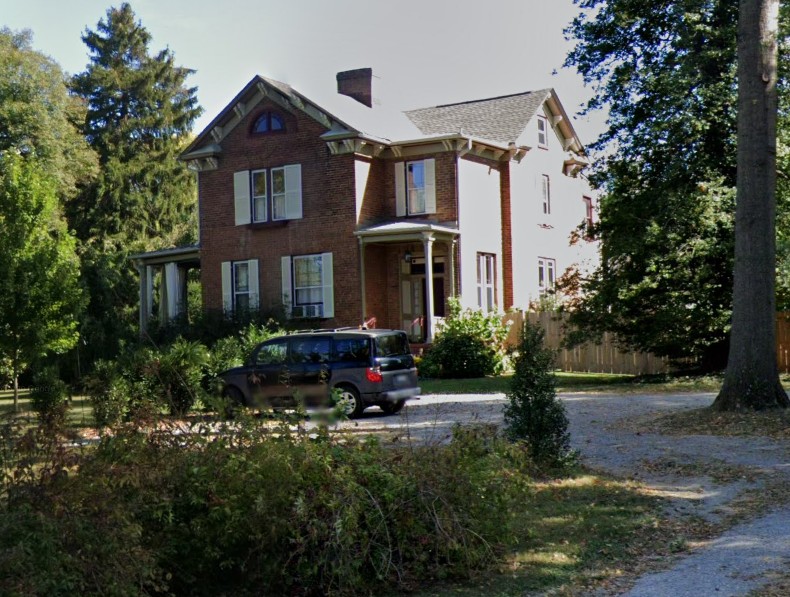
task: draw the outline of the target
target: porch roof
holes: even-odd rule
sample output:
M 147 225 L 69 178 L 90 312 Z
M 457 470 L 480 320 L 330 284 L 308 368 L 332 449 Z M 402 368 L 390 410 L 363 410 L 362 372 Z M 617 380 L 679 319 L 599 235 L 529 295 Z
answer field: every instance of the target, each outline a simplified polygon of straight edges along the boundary
M 132 255 L 128 258 L 141 265 L 157 265 L 165 263 L 178 263 L 191 262 L 199 264 L 200 260 L 200 249 L 199 245 L 191 245 L 184 247 L 179 247 L 159 250 Z
M 412 241 L 421 240 L 432 237 L 443 240 L 449 240 L 460 235 L 460 231 L 454 227 L 423 221 L 401 221 L 374 225 L 357 230 L 353 234 L 358 237 L 361 243 Z

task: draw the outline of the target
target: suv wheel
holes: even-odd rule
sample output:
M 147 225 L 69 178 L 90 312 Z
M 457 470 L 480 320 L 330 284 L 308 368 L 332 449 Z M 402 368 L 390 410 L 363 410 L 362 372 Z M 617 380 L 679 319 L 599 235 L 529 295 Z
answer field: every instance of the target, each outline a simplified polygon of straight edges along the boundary
M 360 416 L 364 410 L 365 406 L 357 390 L 350 386 L 342 386 L 335 388 L 338 390 L 337 401 L 343 405 L 344 411 L 349 418 L 355 418 Z
M 398 400 L 394 402 L 383 402 L 379 404 L 381 409 L 385 415 L 393 415 L 397 413 L 402 409 L 405 404 L 405 400 Z

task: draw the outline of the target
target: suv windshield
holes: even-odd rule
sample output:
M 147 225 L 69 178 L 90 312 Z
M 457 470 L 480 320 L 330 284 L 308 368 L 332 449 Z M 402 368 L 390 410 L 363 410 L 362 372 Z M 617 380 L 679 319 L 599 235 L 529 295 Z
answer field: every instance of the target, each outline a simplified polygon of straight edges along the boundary
M 409 355 L 410 351 L 408 339 L 404 332 L 379 336 L 375 338 L 376 348 L 377 357 L 387 357 Z

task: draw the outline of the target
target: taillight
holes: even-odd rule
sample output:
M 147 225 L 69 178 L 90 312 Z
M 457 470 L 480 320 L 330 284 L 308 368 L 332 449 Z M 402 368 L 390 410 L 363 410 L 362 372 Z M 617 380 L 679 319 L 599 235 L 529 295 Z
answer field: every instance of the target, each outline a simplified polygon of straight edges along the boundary
M 366 370 L 366 377 L 369 382 L 376 383 L 380 383 L 384 380 L 379 367 L 371 367 Z

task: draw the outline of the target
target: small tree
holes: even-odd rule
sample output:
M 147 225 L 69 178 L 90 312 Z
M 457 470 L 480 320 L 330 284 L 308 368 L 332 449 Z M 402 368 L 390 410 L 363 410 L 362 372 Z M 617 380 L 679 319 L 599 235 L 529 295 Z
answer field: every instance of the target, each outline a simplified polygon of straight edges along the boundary
M 553 373 L 555 357 L 554 352 L 544 346 L 544 329 L 524 321 L 520 336 L 518 351 L 514 361 L 514 373 L 507 397 L 510 403 L 505 407 L 505 434 L 513 441 L 523 441 L 528 445 L 532 458 L 537 462 L 552 465 L 561 465 L 572 456 L 567 418 L 563 404 L 556 397 L 555 377 Z
M 50 352 L 61 353 L 73 347 L 77 340 L 77 317 L 82 307 L 82 294 L 79 282 L 79 265 L 75 250 L 75 243 L 59 213 L 55 190 L 57 185 L 43 173 L 33 157 L 23 158 L 12 150 L 0 154 L 0 356 L 10 360 L 14 393 L 14 408 L 18 410 L 18 376 L 30 363 Z

